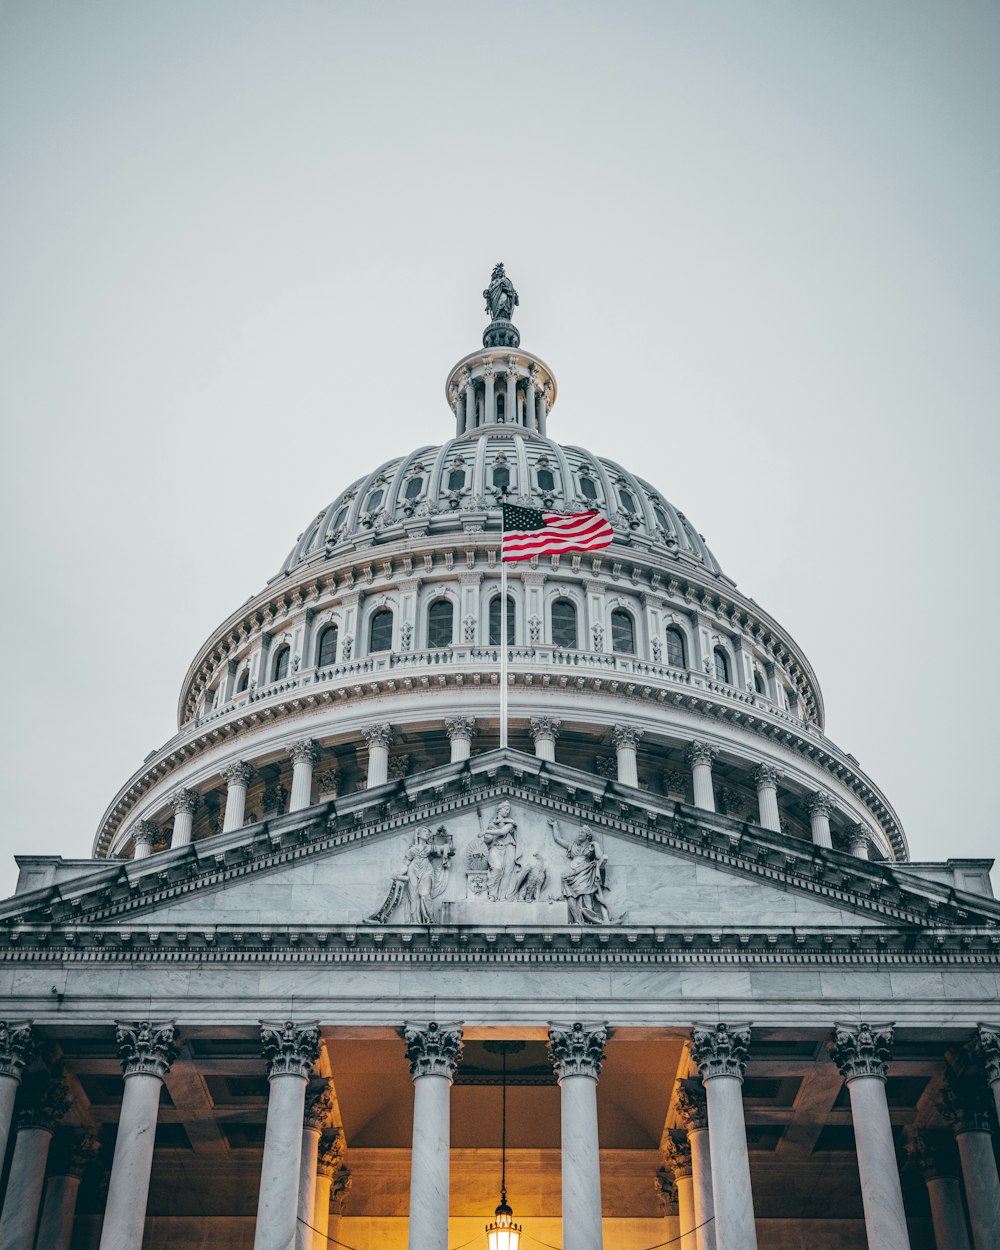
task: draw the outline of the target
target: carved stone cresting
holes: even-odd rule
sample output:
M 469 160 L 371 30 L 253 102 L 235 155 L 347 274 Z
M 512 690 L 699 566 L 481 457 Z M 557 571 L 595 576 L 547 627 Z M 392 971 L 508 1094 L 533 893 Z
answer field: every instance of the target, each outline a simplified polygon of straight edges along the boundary
M 956 1136 L 970 1132 L 990 1133 L 990 1112 L 993 1099 L 989 1096 L 987 1084 L 975 1075 L 960 1077 L 951 1072 L 941 1091 L 939 1111 Z
M 303 1121 L 304 1127 L 308 1129 L 322 1129 L 328 1126 L 333 1107 L 333 1090 L 331 1081 L 325 1080 L 321 1083 L 307 1088 L 304 1108 Z
M 746 1068 L 750 1038 L 750 1024 L 730 1025 L 721 1022 L 715 1025 L 695 1025 L 692 1032 L 692 1055 L 697 1065 L 703 1082 L 718 1077 L 734 1077 L 742 1081 Z
M 175 814 L 185 813 L 192 814 L 196 811 L 199 801 L 199 796 L 196 791 L 185 788 L 179 788 L 173 792 L 168 800 Z
M 124 1076 L 149 1075 L 163 1079 L 177 1054 L 175 1026 L 173 1022 L 154 1023 L 149 1021 L 119 1022 L 116 1027 L 116 1043 Z
M 0 1021 L 0 1075 L 19 1081 L 25 1068 L 33 1059 L 35 1052 L 35 1042 L 30 1022 L 14 1023 L 7 1021 Z
M 752 776 L 754 784 L 758 790 L 769 787 L 776 789 L 783 776 L 783 772 L 775 766 L 768 763 L 760 763 L 753 769 Z
M 531 718 L 530 723 L 531 736 L 536 744 L 540 741 L 555 741 L 559 734 L 561 725 L 561 721 L 555 718 L 542 716 Z
M 289 1075 L 308 1079 L 320 1052 L 318 1023 L 301 1025 L 288 1021 L 275 1023 L 261 1022 L 261 1042 L 269 1080 L 279 1076 Z
M 64 1083 L 60 1078 L 46 1075 L 26 1079 L 23 1086 L 22 1103 L 17 1122 L 17 1129 L 37 1129 L 54 1133 L 68 1111 L 72 1101 Z
M 379 908 L 366 919 L 367 923 L 387 924 L 398 907 L 403 906 L 403 922 L 409 924 L 429 924 L 435 921 L 432 904 L 447 888 L 450 862 L 455 853 L 452 837 L 442 825 L 434 832 L 428 825 L 416 829 L 413 841 L 407 849 L 403 866 L 393 877 L 385 898 Z
M 561 874 L 562 897 L 566 900 L 571 922 L 575 924 L 621 924 L 625 914 L 612 914 L 607 883 L 607 857 L 596 834 L 588 827 L 581 827 L 575 835 L 563 835 L 558 821 L 550 819 L 548 823 L 555 841 L 566 853 L 568 863 Z
M 387 749 L 392 745 L 393 739 L 392 726 L 387 723 L 377 723 L 362 728 L 361 733 L 369 748 L 380 747 Z
M 707 1095 L 702 1081 L 698 1077 L 682 1078 L 678 1083 L 678 1091 L 675 1105 L 679 1116 L 689 1132 L 708 1128 Z
M 809 799 L 807 805 L 809 816 L 824 815 L 828 816 L 833 812 L 834 808 L 833 799 L 826 791 L 821 790 L 814 793 Z
M 861 1077 L 875 1077 L 884 1081 L 887 1073 L 895 1027 L 891 1024 L 876 1026 L 862 1023 L 857 1026 L 836 1024 L 834 1030 L 833 1058 L 846 1082 Z
M 686 758 L 690 767 L 697 765 L 704 765 L 711 766 L 718 753 L 718 747 L 700 740 L 695 740 L 689 744 L 686 754 Z
M 577 1022 L 570 1025 L 552 1025 L 548 1031 L 549 1045 L 549 1057 L 560 1083 L 568 1077 L 585 1076 L 598 1080 L 605 1057 L 605 1044 L 608 1038 L 608 1027 L 603 1024 L 585 1024 Z
M 475 717 L 454 717 L 445 720 L 445 726 L 450 741 L 464 741 L 471 742 L 478 731 L 475 726 Z
M 425 1025 L 407 1024 L 403 1026 L 403 1037 L 406 1042 L 411 1074 L 414 1080 L 427 1076 L 442 1076 L 453 1082 L 456 1067 L 461 1062 L 463 1047 L 461 1027 L 457 1024 L 443 1025 L 433 1021 Z
M 976 1033 L 976 1042 L 978 1051 L 986 1073 L 987 1079 L 991 1084 L 1000 1081 L 1000 1026 L 995 1026 L 984 1024 L 979 1024 Z
M 237 761 L 223 769 L 222 776 L 230 787 L 237 785 L 247 787 L 253 778 L 254 770 L 252 765 L 244 761 Z
M 341 1166 L 346 1150 L 346 1144 L 342 1129 L 338 1127 L 326 1130 L 321 1134 L 317 1154 L 317 1174 L 332 1178 L 337 1170 Z
M 611 734 L 612 741 L 617 751 L 624 748 L 635 749 L 639 740 L 644 736 L 644 730 L 633 725 L 615 724 L 612 729 Z
M 693 1174 L 693 1167 L 690 1144 L 686 1131 L 671 1129 L 668 1133 L 663 1144 L 663 1155 L 667 1166 L 673 1174 L 675 1180 L 690 1179 Z
M 287 752 L 294 765 L 305 763 L 315 763 L 319 757 L 319 752 L 316 742 L 310 738 L 305 738 L 293 742 L 287 746 Z

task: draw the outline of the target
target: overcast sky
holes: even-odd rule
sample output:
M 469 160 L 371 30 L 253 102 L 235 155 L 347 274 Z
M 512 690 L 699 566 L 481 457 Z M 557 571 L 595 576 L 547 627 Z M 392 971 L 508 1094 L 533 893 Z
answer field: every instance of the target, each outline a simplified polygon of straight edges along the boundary
M 4 416 L 3 807 L 0 895 L 14 888 L 14 852 L 87 856 L 103 809 L 136 766 L 174 732 L 179 683 L 202 640 L 273 573 L 307 521 L 350 481 L 388 456 L 452 434 L 442 387 L 451 364 L 481 343 L 483 286 L 500 258 L 520 291 L 522 344 L 551 364 L 560 385 L 550 435 L 613 457 L 643 474 L 694 520 L 729 574 L 789 630 L 813 662 L 825 694 L 830 737 L 857 758 L 898 809 L 917 860 L 997 851 L 997 433 L 1000 392 L 1000 4 L 945 1 L 542 3 L 119 2 L 0 2 L 0 397 Z

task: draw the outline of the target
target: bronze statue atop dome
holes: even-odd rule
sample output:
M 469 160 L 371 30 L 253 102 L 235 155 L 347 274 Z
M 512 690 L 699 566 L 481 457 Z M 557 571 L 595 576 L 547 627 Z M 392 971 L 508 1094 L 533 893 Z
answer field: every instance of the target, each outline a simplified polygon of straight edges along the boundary
M 512 283 L 505 273 L 504 264 L 501 262 L 496 264 L 492 272 L 490 286 L 482 293 L 486 303 L 486 310 L 492 321 L 511 321 L 513 310 L 519 303 L 518 295 Z

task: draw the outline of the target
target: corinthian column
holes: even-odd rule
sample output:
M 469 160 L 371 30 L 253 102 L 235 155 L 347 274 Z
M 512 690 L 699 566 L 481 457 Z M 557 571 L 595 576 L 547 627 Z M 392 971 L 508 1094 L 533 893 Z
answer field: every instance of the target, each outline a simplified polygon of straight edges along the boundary
M 368 746 L 367 788 L 370 789 L 385 783 L 388 778 L 388 755 L 393 739 L 391 726 L 387 723 L 379 723 L 362 728 L 361 732 Z
M 680 1080 L 676 1106 L 678 1113 L 686 1127 L 692 1165 L 694 1213 L 697 1250 L 716 1250 L 713 1190 L 706 1088 L 698 1077 Z
M 530 719 L 530 730 L 534 743 L 536 757 L 555 762 L 555 742 L 559 732 L 561 722 L 557 719 L 543 716 Z
M 190 789 L 180 788 L 171 795 L 169 801 L 174 811 L 174 819 L 171 840 L 171 849 L 189 844 L 192 838 L 193 816 L 199 800 L 198 793 Z
M 414 1088 L 414 1101 L 409 1212 L 409 1250 L 448 1250 L 450 1147 L 450 1092 L 455 1070 L 462 1053 L 462 1033 L 459 1025 L 443 1025 L 432 1022 L 425 1025 L 406 1024 L 403 1030 Z
M 977 1029 L 976 1040 L 980 1057 L 996 1103 L 998 1120 L 1000 1117 L 1000 1025 L 989 1025 L 980 1023 Z
M 505 411 L 505 419 L 507 424 L 518 424 L 516 393 L 517 371 L 515 358 L 511 357 L 507 359 L 506 382 Z
M 943 1133 L 925 1132 L 916 1134 L 910 1139 L 907 1149 L 919 1167 L 926 1183 L 937 1250 L 970 1250 L 960 1185 L 958 1161 L 953 1143 L 948 1147 L 943 1139 Z
M 757 1246 L 742 1095 L 742 1083 L 747 1061 L 750 1032 L 750 1025 L 695 1025 L 692 1034 L 692 1053 L 706 1090 L 712 1176 L 720 1179 L 713 1189 L 715 1238 L 719 1250 L 755 1250 Z
M 246 804 L 247 789 L 254 774 L 253 766 L 243 761 L 237 761 L 224 769 L 222 774 L 227 783 L 227 793 L 222 832 L 227 832 L 243 827 Z
M 41 1077 L 25 1083 L 25 1105 L 19 1114 L 16 1138 L 0 1224 L 0 1249 L 5 1250 L 29 1250 L 33 1248 L 48 1154 L 54 1132 L 69 1108 L 70 1100 L 62 1081 L 48 1077 Z
M 863 823 L 856 823 L 847 830 L 849 854 L 867 861 L 870 857 L 870 845 L 872 841 L 872 831 Z
M 951 1077 L 942 1090 L 941 1112 L 954 1131 L 960 1157 L 974 1250 L 995 1250 L 1000 1224 L 1000 1181 L 992 1145 L 989 1114 L 990 1100 L 984 1083 L 977 1072 L 961 1078 Z
M 718 748 L 702 741 L 697 740 L 690 743 L 687 752 L 687 760 L 692 771 L 693 794 L 694 805 L 705 810 L 714 812 L 716 808 L 712 772 L 713 761 L 718 753 Z
M 451 746 L 451 762 L 459 762 L 470 758 L 472 737 L 476 734 L 475 721 L 473 717 L 460 716 L 445 720 L 445 725 Z
M 287 749 L 293 765 L 292 783 L 289 807 L 290 812 L 304 809 L 312 804 L 312 784 L 313 766 L 318 758 L 318 750 L 315 741 L 309 738 L 305 738 L 292 743 Z
M 307 1082 L 319 1053 L 319 1029 L 317 1024 L 273 1023 L 261 1022 L 261 1040 L 269 1081 L 269 1093 L 254 1245 L 254 1250 L 289 1250 L 297 1245 L 301 1153 Z
M 575 1024 L 567 1026 L 553 1025 L 549 1030 L 550 1059 L 556 1072 L 561 1094 L 562 1238 L 563 1250 L 600 1250 L 603 1244 L 597 1104 L 597 1084 L 604 1059 L 608 1029 L 604 1024 Z
M 133 852 L 133 858 L 137 860 L 147 857 L 153 853 L 153 848 L 160 835 L 159 825 L 150 820 L 141 820 L 132 828 Z
M 24 1069 L 31 1061 L 36 1051 L 30 1022 L 14 1023 L 0 1020 L 0 1160 L 6 1158 L 6 1154 L 15 1102 Z
M 141 1250 L 144 1228 L 161 1086 L 176 1053 L 174 1024 L 145 1022 L 118 1023 L 116 1037 L 125 1083 L 99 1250 Z
M 344 1138 L 340 1129 L 328 1129 L 321 1134 L 317 1151 L 316 1178 L 312 1223 L 314 1228 L 313 1250 L 327 1250 L 333 1178 L 340 1167 L 344 1154 Z
M 299 1182 L 296 1242 L 296 1250 L 312 1250 L 314 1239 L 313 1231 L 318 1179 L 318 1157 L 321 1135 L 329 1120 L 332 1108 L 332 1090 L 329 1082 L 324 1082 L 317 1087 L 307 1089 L 303 1120 Z
M 758 793 L 759 817 L 761 826 L 772 831 L 780 832 L 780 818 L 777 800 L 777 786 L 783 775 L 779 769 L 767 763 L 761 763 L 753 770 L 752 777 Z
M 677 1190 L 679 1229 L 679 1250 L 697 1250 L 696 1220 L 693 1191 L 693 1167 L 691 1149 L 686 1133 L 681 1131 L 670 1131 L 664 1149 L 664 1157 L 668 1168 L 672 1171 Z
M 74 1134 L 61 1141 L 57 1136 L 51 1156 L 48 1176 L 45 1187 L 45 1198 L 36 1241 L 37 1250 L 69 1250 L 79 1189 L 84 1171 L 99 1149 L 95 1138 Z
M 830 814 L 833 808 L 833 803 L 830 795 L 826 792 L 821 790 L 813 794 L 808 801 L 807 805 L 811 824 L 811 835 L 814 845 L 828 848 L 832 848 L 832 839 L 830 825 Z
M 859 1026 L 835 1025 L 833 1057 L 848 1086 L 869 1247 L 885 1250 L 909 1250 L 909 1241 L 885 1089 L 885 1082 L 893 1037 L 893 1025 L 873 1026 L 861 1022 Z
M 613 727 L 611 735 L 617 754 L 617 780 L 621 783 L 637 788 L 639 783 L 637 768 L 637 743 L 644 735 L 644 730 L 631 725 L 617 724 Z

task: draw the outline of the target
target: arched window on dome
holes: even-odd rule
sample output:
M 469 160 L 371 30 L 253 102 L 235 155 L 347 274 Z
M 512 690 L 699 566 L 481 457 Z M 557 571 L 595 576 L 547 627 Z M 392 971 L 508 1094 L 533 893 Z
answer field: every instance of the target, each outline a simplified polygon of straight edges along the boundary
M 427 646 L 433 648 L 448 646 L 454 641 L 454 607 L 451 601 L 447 599 L 437 599 L 429 605 L 427 617 Z
M 374 511 L 381 507 L 385 493 L 381 487 L 370 492 L 365 502 L 365 510 L 369 512 Z
M 492 474 L 492 483 L 495 489 L 506 490 L 510 484 L 510 470 L 504 465 L 498 465 L 494 467 Z
M 716 679 L 720 682 L 727 684 L 731 684 L 730 668 L 729 658 L 725 651 L 720 647 L 716 647 L 713 652 L 715 673 Z
M 276 651 L 272 661 L 272 681 L 278 681 L 287 678 L 290 656 L 290 647 L 287 645 L 283 645 Z
M 658 505 L 654 505 L 654 516 L 657 524 L 667 537 L 672 535 L 673 531 L 668 518 L 664 510 Z
M 682 669 L 687 667 L 685 639 L 681 630 L 673 625 L 665 630 L 666 646 L 666 657 L 668 666 Z
M 464 488 L 466 475 L 464 469 L 461 468 L 451 469 L 448 476 L 447 485 L 448 491 L 459 491 Z
M 611 614 L 611 630 L 613 651 L 617 653 L 635 654 L 635 630 L 633 618 L 630 613 L 620 608 L 615 608 Z
M 581 493 L 584 498 L 591 501 L 596 501 L 598 498 L 598 490 L 595 482 L 590 476 L 582 475 L 579 480 L 579 484 Z
M 345 505 L 339 508 L 329 528 L 329 533 L 334 534 L 340 529 L 344 522 L 348 511 L 348 505 Z
M 537 473 L 537 481 L 539 490 L 546 493 L 554 491 L 555 487 L 555 478 L 553 472 L 548 469 L 539 469 Z
M 393 612 L 388 608 L 377 610 L 371 618 L 369 626 L 369 644 L 368 649 L 370 654 L 380 652 L 391 651 L 393 635 Z
M 763 696 L 767 696 L 767 689 L 765 681 L 759 669 L 754 668 L 754 687 L 757 694 Z
M 489 645 L 500 645 L 501 635 L 501 597 L 497 595 L 491 599 L 489 606 Z M 507 645 L 512 647 L 515 643 L 515 600 L 509 595 L 507 601 Z
M 248 689 L 250 677 L 249 668 L 248 668 L 243 671 L 238 680 L 236 689 L 236 693 L 239 694 L 244 692 Z
M 631 515 L 635 515 L 637 511 L 635 499 L 629 491 L 623 488 L 619 488 L 618 494 L 623 511 Z
M 408 501 L 412 501 L 418 498 L 421 493 L 423 486 L 423 476 L 416 476 L 408 480 L 404 489 L 404 498 Z
M 558 599 L 553 602 L 551 610 L 552 634 L 552 639 L 555 646 L 574 649 L 578 647 L 577 616 L 577 610 L 575 605 L 572 601 L 565 599 Z
M 317 667 L 327 667 L 336 663 L 338 650 L 339 630 L 337 625 L 329 624 L 322 631 L 319 637 L 317 653 Z
M 504 391 L 500 391 L 495 397 L 496 421 L 499 425 L 506 422 L 506 395 Z

